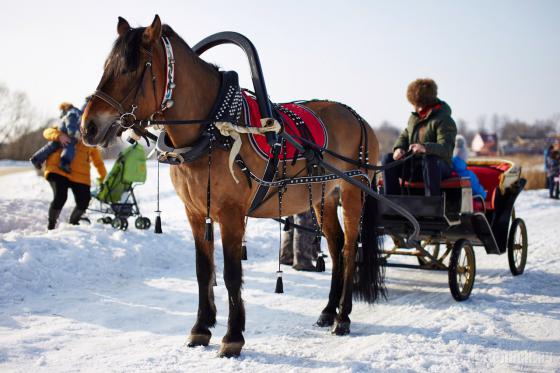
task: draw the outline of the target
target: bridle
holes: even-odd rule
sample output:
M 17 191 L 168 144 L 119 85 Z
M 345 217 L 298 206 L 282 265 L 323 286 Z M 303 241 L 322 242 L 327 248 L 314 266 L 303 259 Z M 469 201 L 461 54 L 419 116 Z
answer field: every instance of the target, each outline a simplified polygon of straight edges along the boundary
M 167 37 L 161 37 L 166 56 L 166 83 L 162 100 L 160 105 L 157 100 L 156 77 L 153 70 L 153 46 L 148 50 L 143 47 L 139 48 L 141 52 L 145 53 L 148 57 L 139 80 L 120 101 L 108 94 L 101 89 L 101 83 L 91 97 L 96 97 L 105 102 L 119 113 L 119 119 L 112 124 L 113 127 L 117 123 L 123 130 L 132 129 L 143 131 L 145 127 L 158 124 L 179 124 L 174 122 L 183 122 L 180 124 L 189 124 L 196 121 L 169 121 L 161 120 L 155 121 L 156 116 L 163 116 L 164 112 L 174 105 L 173 92 L 176 85 L 174 81 L 175 75 L 175 60 L 171 43 Z M 148 69 L 151 76 L 153 95 L 156 101 L 155 105 L 159 108 L 151 114 L 147 120 L 141 120 L 137 119 L 135 112 L 138 108 L 138 101 L 140 93 L 143 89 Z M 124 103 L 128 101 L 132 102 L 128 111 L 124 107 Z M 202 123 L 200 121 L 195 123 Z

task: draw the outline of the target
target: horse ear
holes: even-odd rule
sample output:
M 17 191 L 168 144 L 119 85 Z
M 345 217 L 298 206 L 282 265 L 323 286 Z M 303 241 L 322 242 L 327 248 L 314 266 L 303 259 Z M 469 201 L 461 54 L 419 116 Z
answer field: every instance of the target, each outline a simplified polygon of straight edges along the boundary
M 124 18 L 120 17 L 118 17 L 118 20 L 117 31 L 120 37 L 121 36 L 123 35 L 131 29 L 130 25 L 129 24 Z
M 162 34 L 162 26 L 161 21 L 158 15 L 156 14 L 153 21 L 151 25 L 145 29 L 144 34 L 144 40 L 148 42 L 154 42 L 160 39 Z

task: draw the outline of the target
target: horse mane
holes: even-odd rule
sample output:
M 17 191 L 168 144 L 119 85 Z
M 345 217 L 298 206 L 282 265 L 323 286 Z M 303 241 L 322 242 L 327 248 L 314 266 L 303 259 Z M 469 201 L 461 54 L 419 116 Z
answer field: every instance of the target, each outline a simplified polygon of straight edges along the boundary
M 140 51 L 142 44 L 142 36 L 147 27 L 137 27 L 130 30 L 116 39 L 105 63 L 105 73 L 101 83 L 102 84 L 110 78 L 123 74 L 137 72 L 139 67 L 140 59 Z M 162 36 L 177 39 L 187 50 L 192 51 L 189 46 L 169 25 L 165 24 L 162 27 Z M 216 65 L 210 64 L 213 68 L 218 69 Z

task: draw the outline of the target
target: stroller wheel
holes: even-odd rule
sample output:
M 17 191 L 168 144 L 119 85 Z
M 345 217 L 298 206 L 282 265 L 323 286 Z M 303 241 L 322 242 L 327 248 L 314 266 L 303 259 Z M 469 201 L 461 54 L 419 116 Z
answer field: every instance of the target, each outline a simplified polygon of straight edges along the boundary
M 107 216 L 102 218 L 105 225 L 106 224 L 112 224 L 113 220 L 110 216 Z
M 116 218 L 112 220 L 111 225 L 113 228 L 118 229 L 122 229 L 122 222 L 120 218 Z
M 123 218 L 120 218 L 121 222 L 121 226 L 120 228 L 121 230 L 126 231 L 128 227 L 128 223 L 127 219 Z
M 101 224 L 106 224 L 104 216 L 103 218 L 99 218 L 95 221 L 98 223 Z
M 149 229 L 151 225 L 151 222 L 149 218 L 145 217 L 141 218 L 144 220 L 144 229 Z
M 144 219 L 141 217 L 139 217 L 135 219 L 135 227 L 140 230 L 147 228 L 145 226 L 145 224 Z

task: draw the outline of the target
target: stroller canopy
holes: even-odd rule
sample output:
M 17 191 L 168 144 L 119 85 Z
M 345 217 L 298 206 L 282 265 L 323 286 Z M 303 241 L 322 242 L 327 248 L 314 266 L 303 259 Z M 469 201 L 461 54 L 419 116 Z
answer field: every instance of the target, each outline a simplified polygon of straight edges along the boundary
M 114 203 L 119 202 L 123 193 L 131 188 L 133 183 L 144 183 L 147 177 L 146 164 L 146 156 L 143 147 L 137 143 L 122 151 L 119 155 L 106 179 L 101 186 L 100 190 L 94 197 L 103 202 L 108 203 Z

